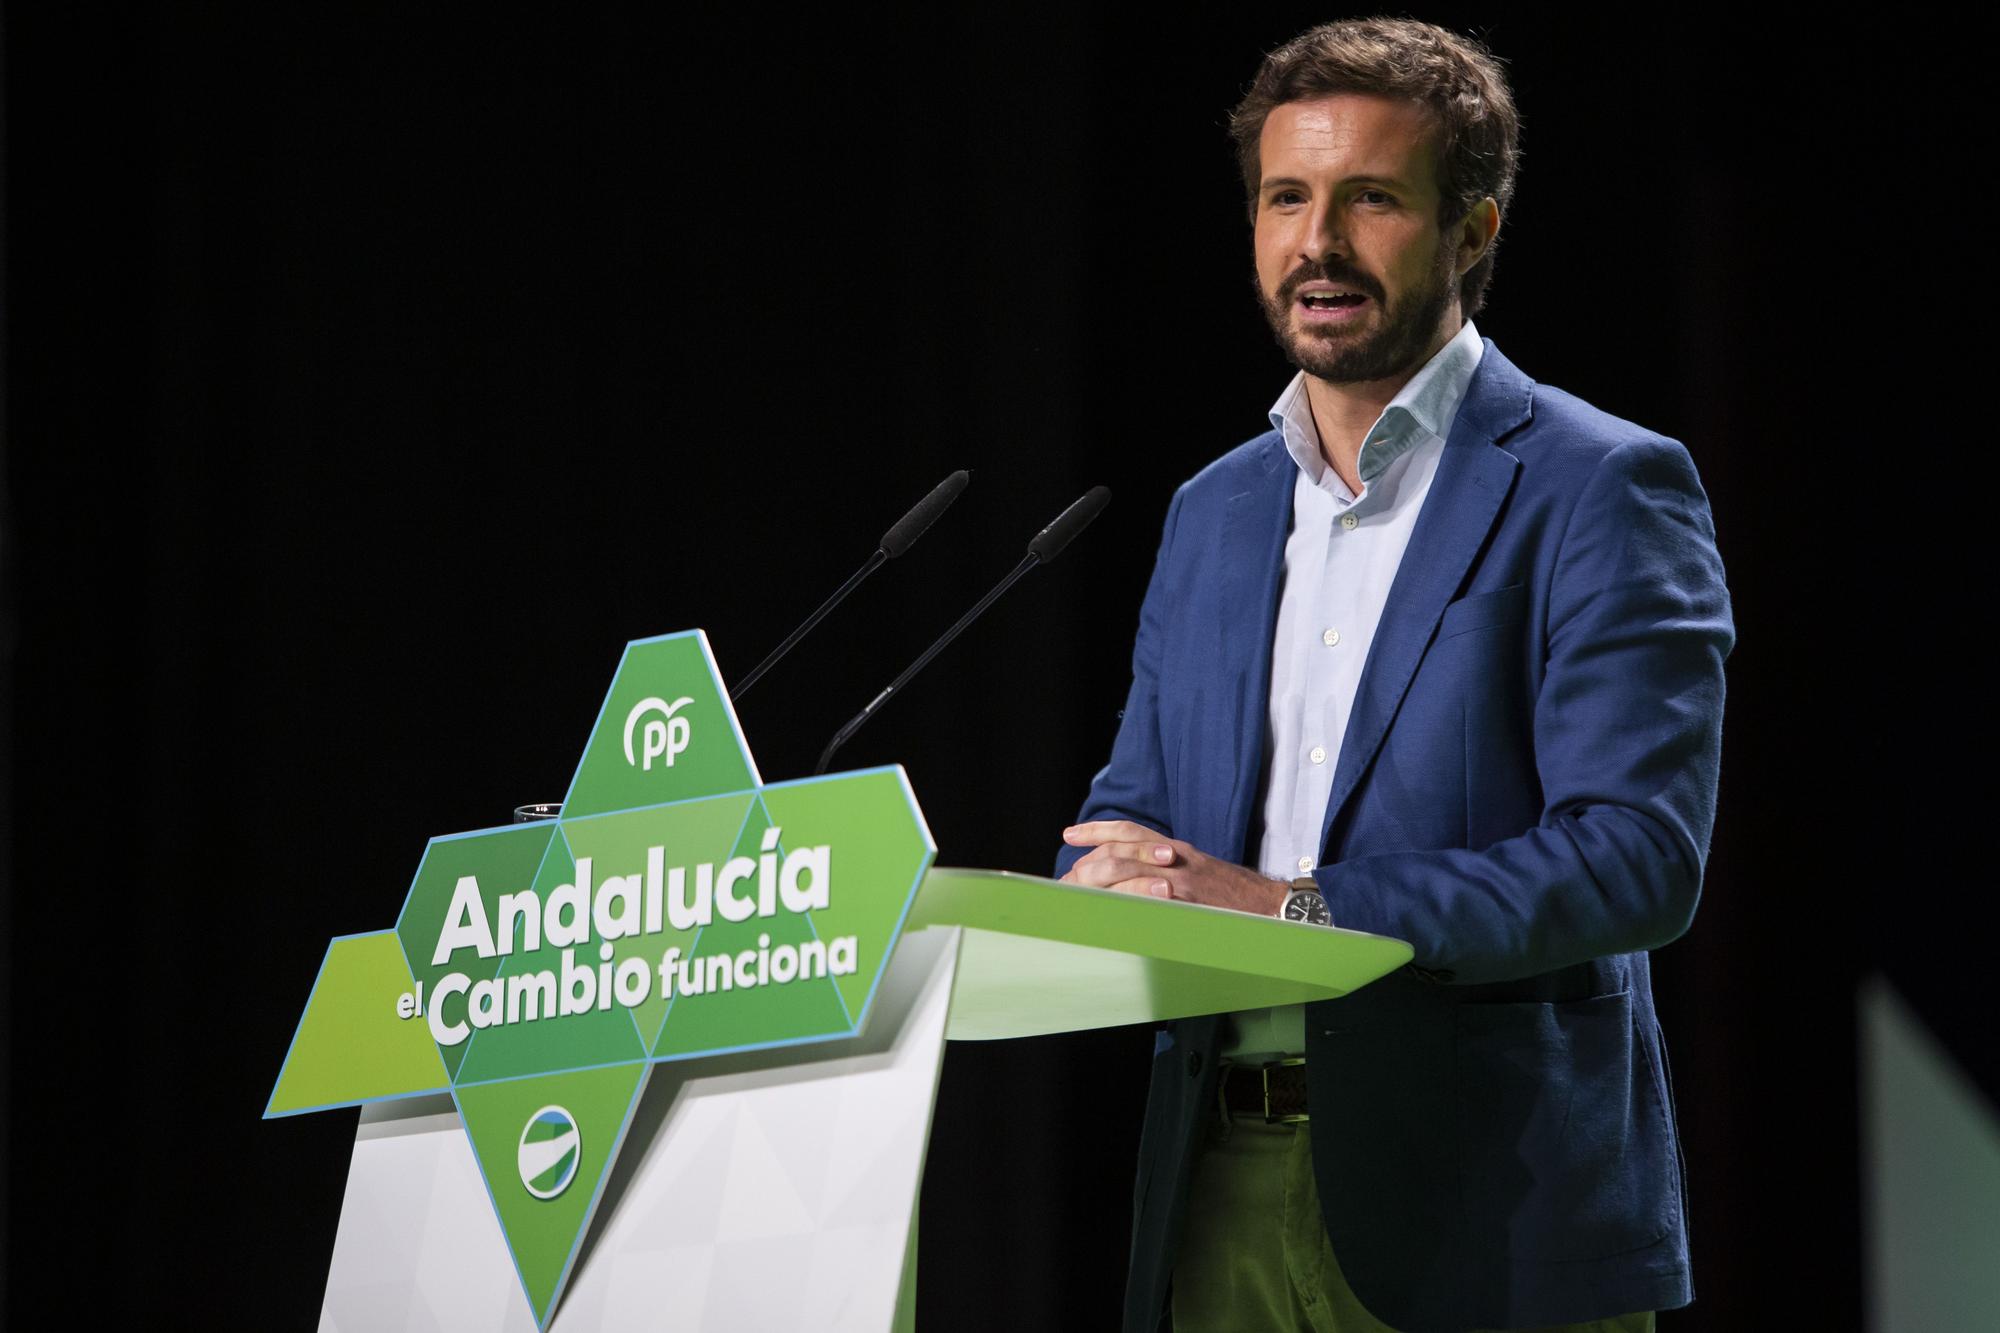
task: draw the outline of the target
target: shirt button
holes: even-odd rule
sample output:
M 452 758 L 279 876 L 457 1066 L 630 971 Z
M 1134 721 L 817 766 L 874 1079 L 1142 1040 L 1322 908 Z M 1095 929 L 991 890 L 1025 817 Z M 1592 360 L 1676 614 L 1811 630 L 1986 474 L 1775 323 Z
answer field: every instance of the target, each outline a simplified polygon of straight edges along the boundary
M 1309 757 L 1312 763 L 1316 765 L 1322 764 L 1326 758 L 1326 751 L 1323 747 L 1315 746 L 1309 753 Z
M 1322 633 L 1322 642 L 1329 647 L 1337 645 L 1340 640 L 1340 634 L 1336 629 L 1328 628 Z
M 1358 526 L 1358 518 L 1352 514 L 1342 515 L 1341 524 L 1344 529 L 1352 530 Z
M 1311 872 L 1314 867 L 1314 861 L 1312 857 L 1308 856 L 1303 856 L 1298 859 L 1297 865 L 1302 874 Z

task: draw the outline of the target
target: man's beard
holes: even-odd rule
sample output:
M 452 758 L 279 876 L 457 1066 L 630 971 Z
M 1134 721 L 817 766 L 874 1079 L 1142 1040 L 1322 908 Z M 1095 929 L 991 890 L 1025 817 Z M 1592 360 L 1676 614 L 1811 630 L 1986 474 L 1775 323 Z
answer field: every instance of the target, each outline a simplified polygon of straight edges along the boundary
M 1414 372 L 1426 358 L 1456 289 L 1449 248 L 1441 248 L 1439 262 L 1426 284 L 1405 294 L 1393 307 L 1386 304 L 1380 283 L 1342 260 L 1307 261 L 1286 278 L 1275 297 L 1265 293 L 1260 280 L 1252 276 L 1264 313 L 1277 341 L 1291 363 L 1308 374 L 1332 383 L 1364 383 Z M 1316 280 L 1346 285 L 1370 298 L 1383 313 L 1377 330 L 1357 341 L 1350 335 L 1329 331 L 1323 336 L 1309 327 L 1299 331 L 1291 326 L 1299 287 Z

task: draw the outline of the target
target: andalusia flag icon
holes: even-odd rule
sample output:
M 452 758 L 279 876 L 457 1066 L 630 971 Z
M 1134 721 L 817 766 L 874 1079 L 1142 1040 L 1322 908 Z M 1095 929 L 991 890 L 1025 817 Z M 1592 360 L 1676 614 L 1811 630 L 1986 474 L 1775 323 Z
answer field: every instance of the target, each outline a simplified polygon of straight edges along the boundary
M 523 1132 L 518 1151 L 517 1160 L 521 1181 L 531 1195 L 544 1200 L 555 1198 L 564 1191 L 575 1177 L 579 1156 L 579 1131 L 573 1118 L 560 1106 L 547 1106 L 533 1114 Z

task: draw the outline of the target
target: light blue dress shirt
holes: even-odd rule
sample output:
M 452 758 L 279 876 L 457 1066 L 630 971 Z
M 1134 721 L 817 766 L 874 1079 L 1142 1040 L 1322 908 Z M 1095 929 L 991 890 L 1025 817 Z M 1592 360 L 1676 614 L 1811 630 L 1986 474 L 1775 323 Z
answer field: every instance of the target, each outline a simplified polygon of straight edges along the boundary
M 1296 375 L 1269 412 L 1298 468 L 1273 645 L 1265 753 L 1264 793 L 1258 871 L 1290 881 L 1316 869 L 1320 831 L 1348 721 L 1373 638 L 1456 414 L 1485 348 L 1469 320 L 1397 394 L 1370 429 L 1358 457 L 1359 495 L 1351 491 L 1324 458 L 1307 397 L 1305 374 Z M 1246 1063 L 1304 1051 L 1303 1007 L 1290 1006 L 1237 1014 L 1223 1053 Z M 1339 904 L 1328 904 L 1338 924 Z

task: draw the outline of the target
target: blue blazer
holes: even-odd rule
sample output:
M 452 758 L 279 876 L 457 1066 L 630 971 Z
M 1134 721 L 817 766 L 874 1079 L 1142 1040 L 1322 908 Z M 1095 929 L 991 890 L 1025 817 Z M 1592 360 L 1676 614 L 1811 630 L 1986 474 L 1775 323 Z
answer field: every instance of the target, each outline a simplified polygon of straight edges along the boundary
M 1456 419 L 1378 628 L 1345 735 L 1324 819 L 1318 879 L 1336 924 L 1411 941 L 1414 964 L 1353 995 L 1306 1008 L 1313 1162 L 1330 1242 L 1355 1293 L 1378 1318 L 1408 1333 L 1564 1323 L 1683 1305 L 1691 1299 L 1684 1192 L 1668 1066 L 1650 990 L 1647 951 L 1680 936 L 1695 911 L 1713 819 L 1724 692 L 1723 661 L 1735 637 L 1707 501 L 1685 448 L 1522 375 L 1489 341 Z M 1296 469 L 1275 430 L 1232 450 L 1176 492 L 1140 617 L 1131 690 L 1109 764 L 1095 778 L 1079 819 L 1131 819 L 1232 861 L 1252 861 L 1273 634 Z M 1158 1036 L 1141 1151 L 1125 1328 L 1150 1333 L 1162 1318 L 1196 1150 L 1214 1106 L 1220 1017 L 1179 1021 Z

